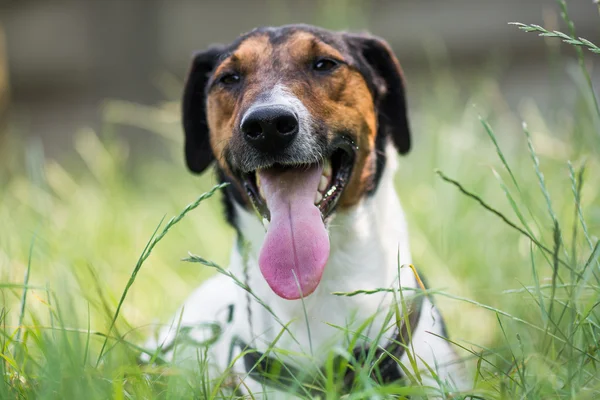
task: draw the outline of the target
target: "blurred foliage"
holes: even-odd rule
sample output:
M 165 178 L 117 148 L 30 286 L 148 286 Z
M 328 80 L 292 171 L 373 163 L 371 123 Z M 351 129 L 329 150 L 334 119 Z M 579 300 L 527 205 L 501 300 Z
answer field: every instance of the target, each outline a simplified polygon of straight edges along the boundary
M 577 267 L 586 262 L 591 251 L 582 234 L 576 204 L 580 206 L 592 243 L 597 243 L 600 223 L 600 147 L 595 109 L 582 71 L 569 60 L 563 65 L 573 78 L 574 103 L 558 101 L 544 112 L 526 96 L 515 111 L 506 104 L 494 73 L 473 74 L 468 85 L 460 84 L 438 51 L 428 81 L 412 84 L 420 90 L 410 95 L 414 150 L 401 160 L 396 185 L 408 219 L 413 258 L 433 289 L 473 300 L 460 302 L 443 295 L 435 296 L 455 341 L 476 352 L 489 348 L 499 349 L 488 358 L 493 366 L 481 375 L 496 397 L 510 398 L 502 384 L 494 386 L 494 377 L 515 374 L 511 366 L 520 364 L 506 352 L 520 346 L 536 384 L 536 393 L 541 399 L 564 383 L 555 366 L 539 352 L 540 334 L 519 322 L 516 317 L 541 325 L 548 324 L 541 305 L 526 287 L 551 284 L 555 273 L 542 252 L 532 249 L 531 241 L 434 174 L 438 168 L 518 224 L 520 211 L 534 236 L 551 249 L 556 240 L 555 222 L 548 210 L 550 205 L 567 244 L 559 253 Z M 203 380 L 182 370 L 140 370 L 124 343 L 110 340 L 109 355 L 102 369 L 92 367 L 96 354 L 139 255 L 162 219 L 176 214 L 217 182 L 211 172 L 199 178 L 187 173 L 183 163 L 178 101 L 147 107 L 120 101 L 108 101 L 104 107 L 105 127 L 100 133 L 84 128 L 74 137 L 72 158 L 59 161 L 46 159 L 39 141 L 22 142 L 13 131 L 0 180 L 0 285 L 2 337 L 0 342 L 6 355 L 17 337 L 23 342 L 0 364 L 12 393 L 43 392 L 50 398 L 121 397 L 174 396 L 202 392 Z M 148 323 L 166 320 L 190 292 L 213 272 L 195 264 L 180 262 L 191 251 L 226 266 L 234 231 L 224 223 L 220 201 L 215 197 L 203 203 L 166 235 L 140 270 L 123 306 L 115 334 L 137 344 L 149 333 Z M 161 138 L 170 157 L 147 157 L 128 169 L 128 144 L 117 135 L 121 125 L 135 125 Z M 574 200 L 568 160 L 577 172 L 585 161 L 586 171 L 579 201 Z M 516 187 L 484 125 L 488 125 L 516 179 Z M 167 77 L 161 81 L 170 93 L 179 93 L 182 84 Z M 500 314 L 472 302 L 484 304 L 514 316 L 497 323 Z M 598 299 L 597 290 L 582 297 L 588 306 Z M 540 172 L 536 171 L 529 144 L 538 156 Z M 531 137 L 530 145 L 521 123 L 526 121 Z M 22 287 L 24 280 L 30 288 L 25 299 Z M 507 191 L 517 199 L 518 208 L 507 197 Z M 29 378 L 38 378 L 43 391 Z M 558 292 L 561 302 L 570 294 Z M 56 330 L 60 325 L 74 330 Z M 539 187 L 542 173 L 545 187 Z M 556 91 L 550 83 L 548 93 Z M 564 364 L 576 369 L 579 364 Z
M 0 25 L 0 159 L 4 158 L 4 138 L 7 125 L 9 101 L 9 92 L 8 69 L 8 64 L 6 51 L 4 31 L 2 25 Z M 2 165 L 0 162 L 0 168 Z

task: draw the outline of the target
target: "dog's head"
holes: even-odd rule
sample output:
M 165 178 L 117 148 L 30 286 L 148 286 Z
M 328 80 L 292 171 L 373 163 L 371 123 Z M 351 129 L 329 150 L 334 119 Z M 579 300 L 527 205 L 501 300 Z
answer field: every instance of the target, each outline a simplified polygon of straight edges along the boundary
M 188 167 L 195 173 L 202 173 L 214 160 L 223 178 L 231 182 L 237 201 L 246 207 L 256 209 L 262 218 L 269 221 L 266 236 L 259 258 L 259 266 L 270 287 L 281 297 L 293 300 L 312 293 L 318 284 L 329 255 L 329 240 L 325 225 L 335 212 L 350 208 L 375 191 L 385 164 L 385 145 L 390 139 L 402 155 L 411 148 L 401 67 L 387 43 L 376 37 L 333 32 L 304 25 L 294 25 L 275 28 L 260 28 L 242 36 L 229 46 L 217 46 L 195 55 L 186 86 L 183 101 L 183 120 L 185 132 L 185 154 Z

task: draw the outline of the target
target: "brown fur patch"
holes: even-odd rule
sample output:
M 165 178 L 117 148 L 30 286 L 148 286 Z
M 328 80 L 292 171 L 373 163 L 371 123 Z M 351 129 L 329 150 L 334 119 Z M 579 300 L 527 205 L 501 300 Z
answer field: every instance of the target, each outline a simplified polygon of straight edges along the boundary
M 248 103 L 248 98 L 254 98 L 260 89 L 252 81 L 256 79 L 254 76 L 264 62 L 264 58 L 271 53 L 271 46 L 267 35 L 257 35 L 244 40 L 231 56 L 224 60 L 213 73 L 214 78 L 226 73 L 235 72 L 246 76 L 249 84 L 243 93 L 236 93 L 217 87 L 209 93 L 207 100 L 207 119 L 210 130 L 210 136 L 211 146 L 219 164 L 230 175 L 229 167 L 224 161 L 224 153 L 235 131 L 235 125 L 239 120 L 244 104 Z
M 238 127 L 243 114 L 259 95 L 270 90 L 278 83 L 282 83 L 304 104 L 314 119 L 327 128 L 328 140 L 339 134 L 350 135 L 358 147 L 353 173 L 338 204 L 342 208 L 350 207 L 358 203 L 370 187 L 375 165 L 375 138 L 377 130 L 377 118 L 373 98 L 363 76 L 350 62 L 351 56 L 322 41 L 310 32 L 296 31 L 283 40 L 272 43 L 267 34 L 257 34 L 243 40 L 236 50 L 216 68 L 214 74 L 215 78 L 225 73 L 235 72 L 241 74 L 243 81 L 239 91 L 216 86 L 210 90 L 207 100 L 207 118 L 210 130 L 210 142 L 217 160 L 226 173 L 232 174 L 222 155 L 237 140 L 241 140 Z M 342 64 L 329 74 L 315 74 L 310 72 L 311 65 L 319 56 L 339 60 Z

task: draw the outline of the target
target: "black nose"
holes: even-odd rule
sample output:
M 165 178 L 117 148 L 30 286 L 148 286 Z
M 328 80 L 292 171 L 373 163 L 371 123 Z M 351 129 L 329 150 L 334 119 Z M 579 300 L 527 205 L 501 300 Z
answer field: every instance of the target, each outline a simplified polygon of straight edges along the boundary
M 241 125 L 241 129 L 245 139 L 248 143 L 261 152 L 276 152 L 285 149 L 293 140 L 297 136 L 299 129 L 297 116 L 292 111 L 284 107 L 276 106 L 262 106 L 250 110 L 248 114 L 243 118 Z

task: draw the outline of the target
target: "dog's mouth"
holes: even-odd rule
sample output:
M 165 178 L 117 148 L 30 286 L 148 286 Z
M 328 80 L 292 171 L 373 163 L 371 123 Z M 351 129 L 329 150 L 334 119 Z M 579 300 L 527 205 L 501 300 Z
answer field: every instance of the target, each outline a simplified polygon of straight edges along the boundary
M 319 209 L 323 221 L 327 222 L 332 215 L 343 192 L 350 179 L 354 163 L 355 153 L 351 146 L 343 146 L 334 150 L 330 157 L 319 163 L 293 164 L 294 165 L 276 163 L 268 167 L 242 174 L 241 179 L 244 187 L 253 205 L 265 222 L 271 222 L 271 213 L 268 207 L 260 177 L 265 174 L 279 175 L 284 176 L 286 172 L 297 171 L 310 171 L 313 167 L 322 168 L 318 185 L 314 194 L 314 204 Z
M 286 299 L 298 299 L 312 293 L 319 284 L 324 268 L 329 256 L 329 240 L 326 225 L 333 213 L 350 179 L 356 155 L 356 147 L 349 141 L 341 139 L 322 163 L 296 163 L 292 164 L 276 163 L 239 176 L 254 206 L 263 219 L 267 232 L 259 257 L 259 267 L 268 284 L 275 293 Z

